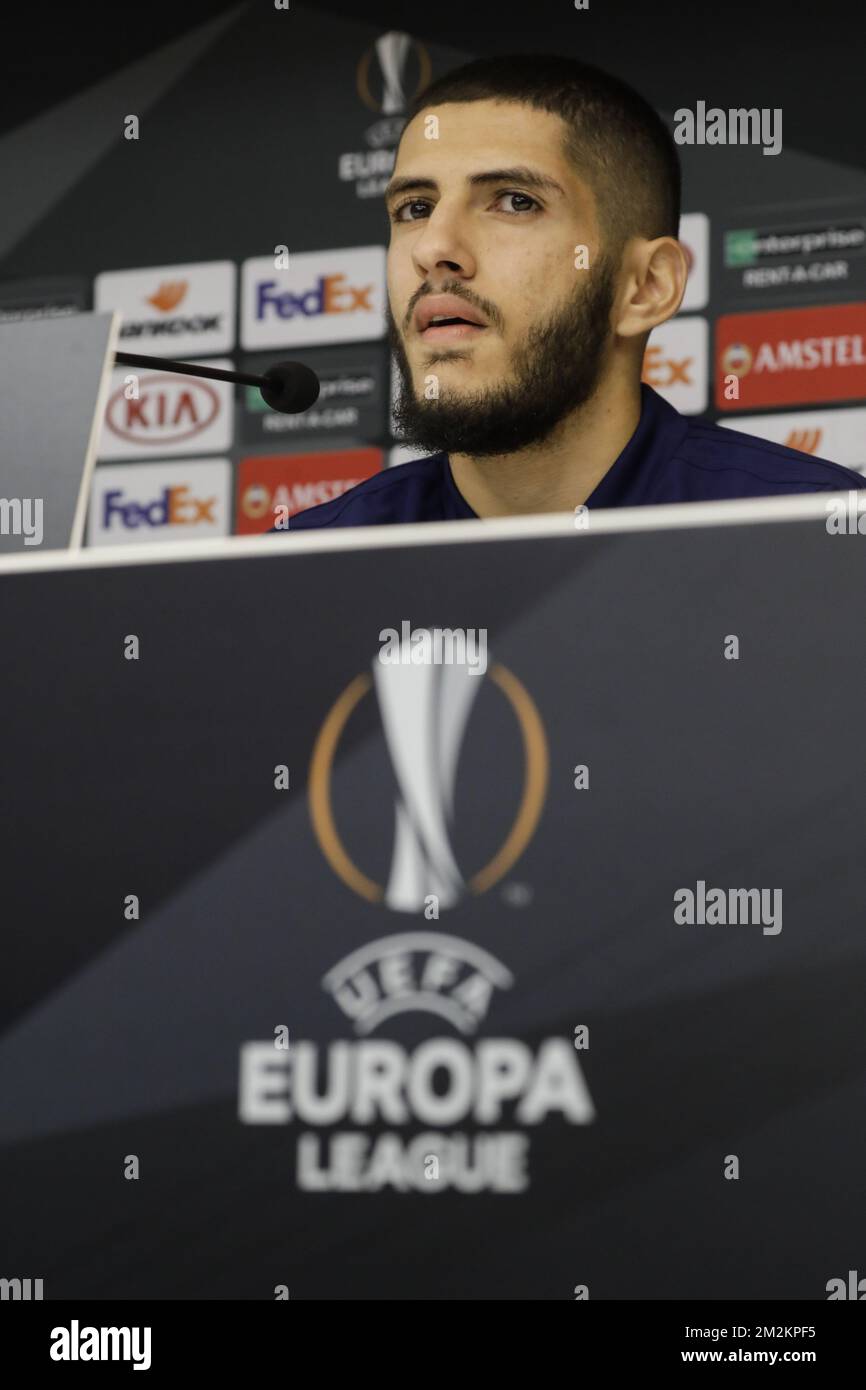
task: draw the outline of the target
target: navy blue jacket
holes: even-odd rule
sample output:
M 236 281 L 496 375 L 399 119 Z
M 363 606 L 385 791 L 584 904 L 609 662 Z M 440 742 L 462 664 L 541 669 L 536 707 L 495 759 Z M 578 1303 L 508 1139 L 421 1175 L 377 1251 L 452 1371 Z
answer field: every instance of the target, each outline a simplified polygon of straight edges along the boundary
M 642 403 L 640 422 L 628 443 L 585 502 L 588 507 L 601 508 L 828 491 L 866 487 L 866 477 L 842 466 L 760 438 L 681 415 L 650 386 L 641 383 Z M 289 518 L 288 531 L 320 527 L 469 519 L 477 517 L 457 489 L 445 452 L 391 467 L 365 480 L 341 496 Z

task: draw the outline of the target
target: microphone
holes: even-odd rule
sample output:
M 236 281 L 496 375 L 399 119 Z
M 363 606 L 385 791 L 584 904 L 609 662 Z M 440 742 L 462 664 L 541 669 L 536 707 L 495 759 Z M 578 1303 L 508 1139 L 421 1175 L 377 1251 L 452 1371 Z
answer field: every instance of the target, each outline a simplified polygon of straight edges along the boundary
M 119 352 L 115 354 L 115 364 L 153 368 L 258 387 L 263 398 L 269 407 L 282 413 L 300 413 L 310 408 L 318 398 L 320 391 L 320 382 L 314 371 L 304 364 L 287 360 L 276 363 L 261 376 L 138 354 Z

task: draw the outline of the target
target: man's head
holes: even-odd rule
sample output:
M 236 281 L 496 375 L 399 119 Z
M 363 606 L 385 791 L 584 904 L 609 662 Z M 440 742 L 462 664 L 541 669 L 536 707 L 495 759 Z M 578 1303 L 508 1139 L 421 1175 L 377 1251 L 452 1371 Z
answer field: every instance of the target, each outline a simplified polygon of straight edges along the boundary
M 531 55 L 496 58 L 469 63 L 426 87 L 409 109 L 386 199 L 391 228 L 388 268 L 390 342 L 400 371 L 400 391 L 394 413 L 399 434 L 416 447 L 480 456 L 510 453 L 548 438 L 559 423 L 591 399 L 613 369 L 639 377 L 647 334 L 678 309 L 685 283 L 686 259 L 676 239 L 680 213 L 680 169 L 674 140 L 650 105 L 626 84 L 576 60 Z M 461 329 L 423 327 L 429 314 L 466 315 L 487 326 Z M 460 302 L 435 302 L 444 293 Z

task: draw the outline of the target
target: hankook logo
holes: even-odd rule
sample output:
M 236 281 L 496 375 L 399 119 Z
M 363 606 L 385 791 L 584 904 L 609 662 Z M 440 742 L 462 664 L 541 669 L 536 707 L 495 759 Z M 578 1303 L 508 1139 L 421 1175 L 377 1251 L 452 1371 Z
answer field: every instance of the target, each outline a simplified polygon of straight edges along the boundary
M 369 108 L 386 117 L 404 111 L 408 103 L 404 87 L 410 54 L 414 54 L 417 64 L 417 77 L 411 93 L 412 98 L 429 84 L 432 72 L 432 64 L 425 46 L 404 32 L 391 31 L 379 37 L 362 56 L 357 69 L 357 85 L 360 98 Z M 375 85 L 371 79 L 371 70 L 375 62 L 378 66 Z
M 161 312 L 167 313 L 177 307 L 186 296 L 189 285 L 188 280 L 180 280 L 176 281 L 161 281 L 156 291 L 150 295 L 144 297 L 145 301 Z
M 517 677 L 500 663 L 490 664 L 485 677 L 474 676 L 466 665 L 384 665 L 374 659 L 371 674 L 359 673 L 339 696 L 325 718 L 314 747 L 309 776 L 309 806 L 313 826 L 322 852 L 333 870 L 349 888 L 370 902 L 382 902 L 395 911 L 418 912 L 434 894 L 440 907 L 452 907 L 466 892 L 482 894 L 499 881 L 519 858 L 535 831 L 546 793 L 549 760 L 543 724 L 533 700 Z M 479 690 L 491 681 L 511 707 L 522 744 L 523 778 L 516 814 L 497 851 L 479 868 L 465 877 L 452 847 L 454 796 L 461 749 L 470 714 Z M 390 872 L 386 884 L 378 883 L 352 860 L 338 832 L 332 799 L 332 770 L 336 753 L 351 715 L 370 693 L 375 695 L 386 748 L 397 786 Z M 502 751 L 497 746 L 492 755 L 501 761 Z

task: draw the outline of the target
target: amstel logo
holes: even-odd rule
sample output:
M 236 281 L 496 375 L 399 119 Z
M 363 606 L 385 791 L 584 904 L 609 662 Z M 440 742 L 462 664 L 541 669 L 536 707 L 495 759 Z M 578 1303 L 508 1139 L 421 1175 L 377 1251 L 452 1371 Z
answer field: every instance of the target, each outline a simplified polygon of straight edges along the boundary
M 242 494 L 241 503 L 244 514 L 251 519 L 260 519 L 268 513 L 271 507 L 271 491 L 261 483 L 254 483 L 247 487 Z
M 397 911 L 418 912 L 434 894 L 440 907 L 451 907 L 467 893 L 479 894 L 488 890 L 507 873 L 525 849 L 536 829 L 546 795 L 549 759 L 544 728 L 536 706 L 520 680 L 503 665 L 494 662 L 481 677 L 463 665 L 382 665 L 376 658 L 372 675 L 360 672 L 342 692 L 326 716 L 315 743 L 309 774 L 309 805 L 313 828 L 324 856 L 337 876 L 359 896 Z M 455 784 L 465 729 L 479 689 L 489 680 L 511 708 L 522 745 L 524 785 L 515 794 L 517 809 L 507 833 L 490 860 L 465 877 L 457 862 L 451 842 Z M 397 788 L 390 872 L 387 883 L 377 882 L 352 860 L 337 829 L 332 800 L 332 772 L 335 756 L 352 713 L 373 693 Z
M 753 362 L 753 355 L 749 347 L 743 343 L 734 343 L 725 349 L 722 359 L 723 372 L 732 373 L 738 376 L 745 376 L 750 372 Z

